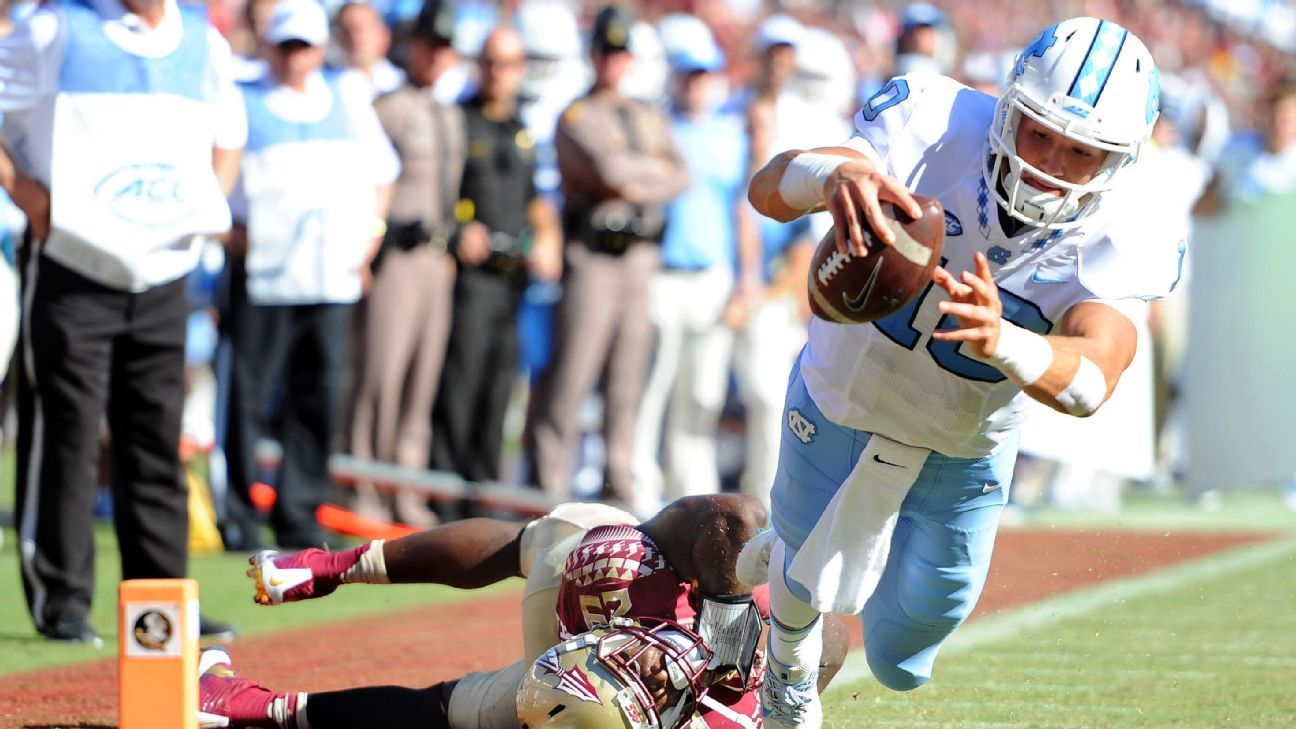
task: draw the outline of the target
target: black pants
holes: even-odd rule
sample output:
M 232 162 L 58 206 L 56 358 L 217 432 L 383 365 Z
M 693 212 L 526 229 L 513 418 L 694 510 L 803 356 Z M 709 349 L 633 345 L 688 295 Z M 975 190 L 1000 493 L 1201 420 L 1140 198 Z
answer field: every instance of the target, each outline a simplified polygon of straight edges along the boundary
M 456 281 L 452 325 L 438 397 L 434 411 L 432 467 L 452 471 L 471 481 L 498 480 L 504 419 L 516 374 L 519 355 L 516 322 L 521 293 L 516 282 L 497 273 L 475 269 L 461 269 Z
M 236 324 L 231 327 L 234 366 L 226 443 L 229 486 L 223 530 L 227 549 L 248 550 L 259 548 L 260 518 L 250 499 L 251 486 L 257 479 L 255 448 L 273 414 L 283 452 L 276 486 L 277 496 L 270 520 L 278 545 L 291 549 L 322 545 L 324 536 L 314 514 L 329 492 L 328 460 L 339 417 L 339 400 L 348 366 L 352 304 L 263 306 L 247 303 L 240 285 L 234 292 Z
M 27 270 L 27 314 L 22 334 L 16 505 L 26 600 L 38 629 L 65 613 L 88 613 L 94 592 L 94 539 L 92 517 L 101 429 L 106 409 L 111 442 L 114 518 L 124 579 L 184 577 L 186 571 L 188 539 L 187 491 L 178 454 L 184 387 L 184 356 L 187 310 L 184 278 L 137 294 L 104 287 L 41 255 Z

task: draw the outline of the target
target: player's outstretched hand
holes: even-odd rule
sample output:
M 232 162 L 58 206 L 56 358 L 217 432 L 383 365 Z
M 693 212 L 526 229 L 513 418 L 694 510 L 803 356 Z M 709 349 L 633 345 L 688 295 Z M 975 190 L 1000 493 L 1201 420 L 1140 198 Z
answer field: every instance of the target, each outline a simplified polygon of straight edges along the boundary
M 987 260 L 983 253 L 977 252 L 975 258 L 975 273 L 963 271 L 958 281 L 942 266 L 937 266 L 932 275 L 933 281 L 947 292 L 952 300 L 938 303 L 939 312 L 954 316 L 960 328 L 934 331 L 932 335 L 935 340 L 967 343 L 973 355 L 984 359 L 994 354 L 998 344 L 1003 306 Z
M 331 594 L 341 583 L 341 573 L 357 562 L 358 556 L 356 549 L 335 553 L 313 548 L 283 555 L 273 550 L 263 550 L 249 558 L 250 567 L 246 573 L 254 582 L 255 591 L 254 602 L 263 605 L 276 605 L 321 597 Z
M 838 166 L 828 177 L 824 184 L 824 202 L 834 221 L 835 241 L 837 249 L 842 254 L 849 252 L 860 258 L 867 256 L 867 244 L 863 226 L 869 225 L 886 246 L 893 245 L 894 235 L 881 208 L 881 202 L 893 203 L 911 217 L 917 219 L 922 217 L 922 210 L 903 183 L 896 178 L 878 171 L 871 162 L 861 159 L 851 159 Z

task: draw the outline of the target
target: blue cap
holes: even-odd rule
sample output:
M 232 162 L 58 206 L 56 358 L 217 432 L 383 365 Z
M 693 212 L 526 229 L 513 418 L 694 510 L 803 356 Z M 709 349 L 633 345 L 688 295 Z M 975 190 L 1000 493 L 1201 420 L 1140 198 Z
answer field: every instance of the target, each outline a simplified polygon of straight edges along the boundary
M 947 24 L 947 19 L 943 12 L 935 6 L 927 3 L 914 3 L 905 6 L 901 13 L 900 20 L 902 30 L 907 31 L 916 27 L 926 26 L 939 27 Z
M 669 54 L 668 60 L 672 70 L 685 73 L 698 71 L 713 72 L 723 69 L 725 64 L 723 56 L 716 45 L 712 44 L 704 47 L 690 46 L 676 49 Z

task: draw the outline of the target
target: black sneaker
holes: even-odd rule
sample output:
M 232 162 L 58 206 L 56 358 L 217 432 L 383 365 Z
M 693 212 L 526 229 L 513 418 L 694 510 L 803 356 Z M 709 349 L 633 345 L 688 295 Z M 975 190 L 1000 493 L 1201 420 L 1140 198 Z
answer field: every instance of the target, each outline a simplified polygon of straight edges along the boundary
M 232 625 L 214 620 L 200 614 L 199 621 L 199 629 L 200 645 L 209 646 L 231 642 L 237 638 L 237 631 Z
M 41 631 L 48 640 L 69 643 L 80 643 L 92 645 L 96 648 L 102 647 L 103 642 L 86 615 L 78 613 L 69 612 L 59 614 L 50 619 Z

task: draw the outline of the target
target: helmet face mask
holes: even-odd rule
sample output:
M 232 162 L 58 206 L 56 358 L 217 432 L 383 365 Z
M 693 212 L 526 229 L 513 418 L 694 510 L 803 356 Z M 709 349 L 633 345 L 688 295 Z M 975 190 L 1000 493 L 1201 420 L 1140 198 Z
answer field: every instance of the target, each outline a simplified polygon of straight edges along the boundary
M 677 729 L 687 725 L 702 694 L 702 676 L 712 655 L 696 634 L 671 621 L 654 622 L 651 628 L 626 619 L 615 619 L 612 625 L 596 628 L 550 648 L 528 668 L 517 695 L 518 724 L 527 729 Z M 662 708 L 644 679 L 645 673 L 664 669 L 668 678 L 667 705 Z
M 1011 217 L 1038 228 L 1058 230 L 1076 227 L 1117 180 L 1119 171 L 1135 162 L 1157 116 L 1159 86 L 1156 68 L 1143 42 L 1117 24 L 1092 18 L 1073 18 L 1047 28 L 1019 55 L 1007 87 L 997 103 L 988 137 L 989 152 L 982 172 L 989 192 Z M 1108 154 L 1098 172 L 1087 182 L 1074 183 L 1046 174 L 1022 158 L 1017 149 L 1017 135 L 1024 116 L 1070 140 Z M 1062 195 L 1040 190 L 1024 179 L 1024 174 L 1060 191 Z

